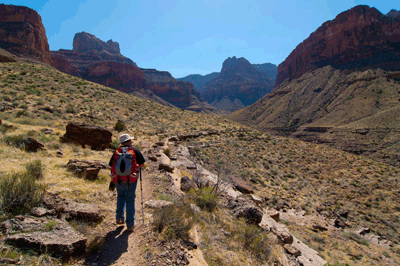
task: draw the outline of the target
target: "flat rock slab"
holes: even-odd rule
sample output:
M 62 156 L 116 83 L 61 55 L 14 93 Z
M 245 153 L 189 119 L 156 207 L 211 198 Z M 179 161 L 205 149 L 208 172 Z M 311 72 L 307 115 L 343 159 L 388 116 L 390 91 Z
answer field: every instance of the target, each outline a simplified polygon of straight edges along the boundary
M 174 203 L 169 201 L 161 200 L 148 200 L 150 201 L 146 201 L 144 205 L 149 208 L 156 209 L 161 209 L 170 206 L 174 205 Z
M 56 210 L 57 213 L 65 215 L 67 220 L 75 219 L 77 220 L 81 220 L 89 222 L 94 222 L 96 223 L 101 221 L 105 218 L 101 211 L 97 206 L 83 203 L 79 203 L 71 200 L 64 199 L 53 193 L 47 192 L 44 198 L 43 202 L 46 207 L 50 209 Z
M 29 248 L 40 252 L 47 253 L 53 256 L 60 257 L 65 257 L 84 254 L 87 240 L 83 235 L 76 231 L 65 221 L 58 219 L 51 219 L 28 216 L 23 219 L 10 219 L 0 224 L 0 226 L 3 232 L 8 235 L 5 239 L 5 243 L 20 248 Z

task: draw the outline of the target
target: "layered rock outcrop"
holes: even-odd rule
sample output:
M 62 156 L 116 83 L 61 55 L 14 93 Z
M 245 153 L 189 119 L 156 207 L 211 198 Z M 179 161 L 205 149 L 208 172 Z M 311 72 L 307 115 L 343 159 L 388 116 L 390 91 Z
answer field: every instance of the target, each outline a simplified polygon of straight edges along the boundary
M 14 54 L 47 63 L 47 64 L 51 64 L 51 57 L 46 32 L 40 16 L 36 11 L 26 7 L 0 4 L 0 47 Z
M 227 96 L 232 103 L 238 100 L 245 106 L 251 105 L 267 93 L 271 91 L 274 85 L 274 80 L 265 73 L 258 70 L 248 61 L 244 58 L 231 57 L 224 61 L 222 69 L 219 76 L 211 81 L 206 85 L 199 89 L 202 97 L 208 102 L 215 106 Z
M 365 5 L 361 5 L 353 8 L 338 15 L 334 20 L 325 22 L 305 40 L 279 65 L 276 86 L 283 82 L 286 79 L 295 79 L 300 77 L 307 72 L 329 65 L 344 69 L 350 69 L 377 66 L 383 67 L 388 70 L 394 70 L 399 67 L 400 55 L 400 17 L 396 15 L 396 11 L 392 11 L 386 16 L 381 13 L 376 9 Z
M 128 93 L 131 93 L 138 89 L 147 88 L 147 83 L 143 71 L 137 67 L 133 65 L 123 63 L 111 62 L 102 62 L 89 66 L 84 73 L 81 74 L 84 79 L 105 85 L 106 86 Z

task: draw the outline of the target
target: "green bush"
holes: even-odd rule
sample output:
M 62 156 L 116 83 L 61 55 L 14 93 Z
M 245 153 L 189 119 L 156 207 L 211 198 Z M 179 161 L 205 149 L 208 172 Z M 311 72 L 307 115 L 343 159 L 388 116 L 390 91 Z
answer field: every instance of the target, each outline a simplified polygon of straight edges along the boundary
M 155 231 L 163 235 L 167 239 L 188 239 L 190 230 L 195 222 L 195 216 L 193 211 L 188 204 L 181 206 L 172 205 L 162 209 L 161 211 L 159 210 L 154 211 L 153 216 L 153 224 Z
M 43 196 L 46 190 L 46 186 L 44 184 L 38 183 L 36 179 L 27 172 L 24 173 L 0 174 L 0 210 L 2 218 L 10 217 L 10 215 L 16 215 L 23 214 L 29 212 L 32 208 L 40 205 L 42 201 Z
M 114 150 L 115 150 L 120 147 L 120 143 L 119 143 L 118 139 L 114 139 L 111 143 L 110 148 Z
M 200 189 L 191 191 L 189 196 L 195 203 L 198 206 L 202 209 L 211 212 L 214 210 L 217 205 L 218 201 L 218 196 L 216 195 L 211 187 L 206 187 Z
M 23 149 L 25 146 L 26 138 L 27 140 L 26 136 L 22 135 L 11 135 L 9 136 L 4 136 L 2 139 L 3 142 L 9 145 L 15 146 L 15 147 Z
M 42 160 L 38 159 L 26 164 L 25 168 L 26 167 L 27 174 L 31 176 L 36 179 L 42 179 L 44 175 L 43 174 L 44 170 L 44 166 L 41 161 Z
M 268 261 L 271 257 L 271 250 L 270 246 L 272 242 L 268 236 L 268 232 L 263 229 L 257 225 L 245 223 L 247 222 L 243 219 L 240 219 L 235 222 L 235 225 L 232 232 L 232 236 L 240 243 L 242 247 L 250 252 L 257 260 L 262 261 Z
M 119 132 L 126 130 L 126 126 L 124 122 L 120 120 L 118 120 L 115 125 L 114 128 L 116 130 Z

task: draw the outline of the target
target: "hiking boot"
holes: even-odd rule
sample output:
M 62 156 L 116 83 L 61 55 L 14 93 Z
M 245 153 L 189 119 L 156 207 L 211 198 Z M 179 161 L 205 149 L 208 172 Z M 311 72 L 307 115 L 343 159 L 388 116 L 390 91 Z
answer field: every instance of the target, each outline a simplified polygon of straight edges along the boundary
M 132 227 L 125 229 L 129 232 L 133 232 L 134 231 L 134 227 L 136 226 L 132 226 Z
M 118 224 L 124 224 L 124 219 L 123 218 L 121 219 L 117 219 L 116 222 Z

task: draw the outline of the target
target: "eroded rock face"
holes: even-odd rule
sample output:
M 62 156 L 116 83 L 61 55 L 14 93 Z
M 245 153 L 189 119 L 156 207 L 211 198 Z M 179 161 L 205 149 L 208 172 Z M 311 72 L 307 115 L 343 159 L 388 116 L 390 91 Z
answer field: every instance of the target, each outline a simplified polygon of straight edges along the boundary
M 79 69 L 71 64 L 70 64 L 68 60 L 60 56 L 55 53 L 51 52 L 52 66 L 56 68 L 56 69 L 60 71 L 77 77 L 81 77 L 79 71 Z
M 51 57 L 46 33 L 40 16 L 36 11 L 26 7 L 20 6 L 8 5 L 0 4 L 0 46 L 4 49 L 14 54 L 35 59 L 46 63 L 51 64 Z
M 231 211 L 233 215 L 237 218 L 241 218 L 241 217 L 245 218 L 248 223 L 254 224 L 258 224 L 262 221 L 263 213 L 261 207 L 257 206 L 252 200 L 245 196 L 240 196 L 236 198 L 229 198 L 227 207 L 232 210 Z
M 146 80 L 143 71 L 137 67 L 133 65 L 123 63 L 111 62 L 103 62 L 92 65 L 87 68 L 86 72 L 82 74 L 83 78 L 106 86 L 111 87 L 123 92 L 130 93 L 137 89 L 146 88 L 147 86 Z
M 238 102 L 242 103 L 242 106 L 238 105 L 239 108 L 250 105 L 272 90 L 275 81 L 264 72 L 258 70 L 248 61 L 244 58 L 239 58 L 233 57 L 225 60 L 223 64 L 222 69 L 219 76 L 215 78 L 206 85 L 200 88 L 201 95 L 208 103 L 212 103 L 215 107 L 226 97 L 233 103 Z
M 292 52 L 279 66 L 277 79 L 275 87 L 281 83 L 286 79 L 295 79 L 301 77 L 305 72 L 329 65 L 346 68 L 357 68 L 365 66 L 374 66 L 381 65 L 393 70 L 394 66 L 390 63 L 400 60 L 400 16 L 395 16 L 395 12 L 390 13 L 391 18 L 380 13 L 377 9 L 361 5 L 353 8 L 338 15 L 334 20 L 325 22 L 305 40 L 300 44 Z
M 95 150 L 103 150 L 110 147 L 112 139 L 112 134 L 109 130 L 105 128 L 77 122 L 70 122 L 66 127 L 66 133 L 60 138 L 63 142 L 67 142 L 79 144 L 83 147 L 88 146 Z
M 152 92 L 161 98 L 177 107 L 182 108 L 186 108 L 190 106 L 193 102 L 201 100 L 200 93 L 195 90 L 193 84 L 188 82 L 174 81 L 168 82 L 149 82 L 148 87 Z

